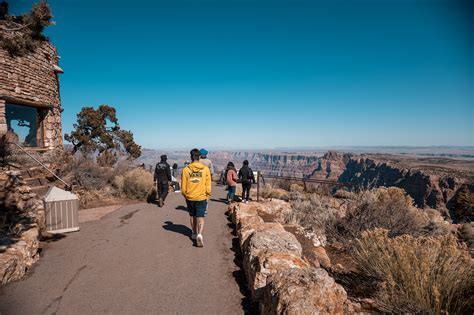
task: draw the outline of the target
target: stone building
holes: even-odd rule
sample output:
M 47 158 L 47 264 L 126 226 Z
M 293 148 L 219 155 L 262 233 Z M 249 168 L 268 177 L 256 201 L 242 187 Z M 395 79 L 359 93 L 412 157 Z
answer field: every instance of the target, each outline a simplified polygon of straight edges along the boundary
M 0 134 L 10 133 L 13 139 L 17 140 L 19 144 L 25 147 L 41 149 L 53 149 L 57 147 L 62 147 L 61 105 L 59 87 L 59 74 L 63 72 L 58 65 L 59 58 L 56 49 L 49 42 L 43 41 L 35 51 L 22 56 L 12 56 L 0 46 Z M 8 32 L 4 23 L 0 20 L 0 34 Z

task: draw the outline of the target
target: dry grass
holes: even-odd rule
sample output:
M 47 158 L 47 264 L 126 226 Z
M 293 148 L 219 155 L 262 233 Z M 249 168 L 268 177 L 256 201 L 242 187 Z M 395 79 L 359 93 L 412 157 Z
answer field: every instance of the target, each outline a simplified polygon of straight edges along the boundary
M 122 194 L 128 198 L 133 199 L 141 199 L 146 200 L 153 188 L 153 175 L 149 172 L 140 168 L 136 168 L 126 172 L 122 175 L 119 175 L 114 178 L 114 185 L 118 190 Z
M 461 314 L 472 314 L 474 303 L 474 264 L 465 246 L 457 242 L 456 238 L 450 235 L 435 237 L 414 237 L 410 235 L 404 235 L 393 238 L 389 238 L 389 231 L 380 229 L 368 232 L 363 232 L 356 245 L 354 257 L 364 275 L 379 278 L 382 282 L 381 288 L 377 295 L 376 301 L 383 311 L 397 313 L 415 313 L 440 314 L 444 313 Z

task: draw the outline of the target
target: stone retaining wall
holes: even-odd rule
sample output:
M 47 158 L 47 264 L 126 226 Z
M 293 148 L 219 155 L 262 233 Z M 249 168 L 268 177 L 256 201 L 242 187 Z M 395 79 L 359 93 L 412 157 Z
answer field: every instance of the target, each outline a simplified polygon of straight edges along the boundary
M 19 172 L 10 171 L 8 172 L 0 173 L 0 207 L 2 210 L 1 217 L 4 227 L 8 227 L 9 232 L 6 236 L 0 249 L 0 284 L 5 284 L 12 281 L 21 279 L 25 274 L 39 258 L 39 238 L 45 226 L 45 214 L 43 201 L 35 194 L 31 192 L 31 188 L 27 186 L 21 177 Z
M 343 287 L 335 282 L 325 269 L 319 267 L 320 264 L 303 257 L 302 246 L 293 233 L 288 232 L 282 224 L 274 222 L 264 222 L 262 210 L 266 208 L 256 202 L 248 204 L 233 204 L 228 207 L 228 213 L 236 228 L 240 246 L 243 256 L 243 266 L 252 299 L 259 304 L 260 314 L 329 314 L 356 313 L 354 306 L 347 298 L 347 294 Z

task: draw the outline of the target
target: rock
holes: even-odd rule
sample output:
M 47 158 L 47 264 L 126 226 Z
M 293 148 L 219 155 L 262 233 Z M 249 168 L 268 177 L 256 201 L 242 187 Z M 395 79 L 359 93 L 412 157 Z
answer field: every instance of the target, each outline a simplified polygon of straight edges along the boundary
M 328 256 L 324 247 L 315 247 L 307 250 L 305 255 L 308 260 L 309 260 L 310 264 L 314 266 L 315 267 L 321 267 L 327 269 L 331 268 L 331 262 L 329 257 Z
M 255 231 L 251 234 L 243 245 L 243 250 L 244 254 L 248 253 L 251 255 L 255 254 L 260 251 L 269 250 L 279 252 L 284 252 L 293 253 L 301 256 L 302 252 L 302 247 L 294 235 L 284 230 L 283 226 L 275 222 L 269 229 L 263 229 L 259 231 Z M 264 223 L 269 227 L 268 223 Z
M 278 218 L 281 217 L 282 213 L 288 212 L 292 212 L 291 206 L 289 203 L 283 200 L 277 199 L 272 199 L 261 203 L 257 210 L 260 215 L 265 214 L 273 215 L 274 216 Z
M 245 243 L 248 238 L 252 233 L 257 232 L 262 232 L 266 230 L 271 230 L 284 232 L 285 230 L 281 224 L 277 223 L 269 223 L 271 222 L 264 223 L 262 219 L 258 216 L 254 217 L 249 217 L 244 220 L 249 223 L 246 225 L 241 225 L 241 228 L 237 232 L 239 238 L 239 242 L 242 249 L 243 249 Z
M 267 277 L 275 273 L 289 269 L 296 268 L 307 268 L 309 265 L 299 256 L 292 253 L 265 251 L 261 251 L 254 256 L 252 256 L 251 260 L 247 260 L 244 266 L 246 273 L 249 287 L 251 292 L 252 298 L 255 301 L 259 300 L 261 296 L 261 289 L 267 285 Z
M 25 185 L 18 187 L 18 192 L 22 194 L 26 194 L 31 192 L 31 188 L 29 186 Z
M 346 291 L 330 277 L 324 269 L 318 268 L 309 268 L 305 269 L 290 269 L 271 275 L 267 281 L 267 285 L 262 291 L 262 299 L 260 302 L 260 314 L 321 314 L 343 314 L 347 297 Z
M 43 201 L 37 197 L 25 183 L 21 179 L 20 173 L 11 171 L 4 174 L 9 178 L 0 187 L 0 195 L 4 196 L 0 201 L 0 206 L 3 212 L 7 215 L 8 221 L 3 223 L 7 227 L 8 235 L 5 235 L 9 244 L 2 249 L 0 255 L 0 284 L 4 284 L 16 280 L 21 279 L 29 268 L 38 260 L 39 256 L 38 252 L 40 231 L 45 228 L 45 214 Z
M 5 284 L 12 281 L 21 279 L 27 271 L 39 258 L 38 247 L 39 249 L 39 242 L 38 240 L 39 232 L 37 228 L 32 228 L 23 233 L 20 240 L 5 250 L 0 256 L 0 283 Z
M 301 246 L 293 234 L 285 231 L 281 225 L 277 223 L 264 223 L 259 225 L 259 228 L 251 233 L 245 241 L 242 246 L 244 258 L 243 259 L 243 266 L 253 298 L 258 299 L 260 295 L 259 291 L 265 284 L 266 277 L 270 274 L 285 268 L 302 268 L 308 265 L 302 260 L 301 256 L 302 250 Z
M 256 209 L 248 207 L 238 207 L 234 212 L 234 217 L 233 221 L 236 226 L 238 227 L 240 223 L 240 221 L 244 218 L 250 217 L 254 217 L 258 216 Z
M 302 269 L 292 268 L 273 274 L 267 278 L 267 285 L 261 290 L 262 296 L 260 303 L 259 302 L 261 315 L 270 314 L 343 314 L 344 312 L 347 295 L 343 287 L 334 281 L 323 268 L 310 268 Z
M 241 249 L 243 245 L 246 240 L 255 230 L 259 230 L 259 227 L 264 223 L 263 219 L 259 216 L 248 216 L 241 219 L 239 224 L 237 227 L 237 233 Z

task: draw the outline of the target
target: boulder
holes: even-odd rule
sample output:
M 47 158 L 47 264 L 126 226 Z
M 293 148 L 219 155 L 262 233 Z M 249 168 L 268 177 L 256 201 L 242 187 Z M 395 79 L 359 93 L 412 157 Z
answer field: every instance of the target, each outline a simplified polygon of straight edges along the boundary
M 299 243 L 294 235 L 284 230 L 283 225 L 276 223 L 265 223 L 261 230 L 255 231 L 249 236 L 242 247 L 245 256 L 246 254 L 253 255 L 260 251 L 267 250 L 278 252 L 289 252 L 301 256 L 302 252 L 301 244 Z
M 335 282 L 323 268 L 307 268 L 303 269 L 293 268 L 287 269 L 271 275 L 267 279 L 267 285 L 261 290 L 260 313 L 265 314 L 343 314 L 347 307 L 346 303 L 347 299 L 347 295 L 343 287 Z
M 257 232 L 262 232 L 266 230 L 271 230 L 284 232 L 285 230 L 281 224 L 268 222 L 264 223 L 260 216 L 254 217 L 248 217 L 241 221 L 240 227 L 238 228 L 237 233 L 239 239 L 239 243 L 242 250 L 245 243 L 248 238 L 252 233 Z
M 261 290 L 266 286 L 268 277 L 272 274 L 285 270 L 295 268 L 307 268 L 309 265 L 299 256 L 293 253 L 283 252 L 261 251 L 244 262 L 244 268 L 247 276 L 248 284 L 253 301 L 258 301 L 261 297 Z
M 313 267 L 321 267 L 327 269 L 331 267 L 331 262 L 324 248 L 324 247 L 319 246 L 321 247 L 315 247 L 307 249 L 305 253 L 306 254 L 305 256 Z
M 282 214 L 283 213 L 292 211 L 291 205 L 287 202 L 283 200 L 277 199 L 271 199 L 273 200 L 266 201 L 260 204 L 260 208 L 259 206 L 257 210 L 258 211 L 260 215 L 265 214 L 273 215 L 277 218 L 280 218 Z
M 243 243 L 242 247 L 243 251 L 243 266 L 253 298 L 258 301 L 259 295 L 259 290 L 266 284 L 266 276 L 280 270 L 290 268 L 302 268 L 307 266 L 307 263 L 303 261 L 301 257 L 302 249 L 300 244 L 297 240 L 294 235 L 284 230 L 280 224 L 276 223 L 264 223 L 259 225 L 257 229 L 252 232 Z

